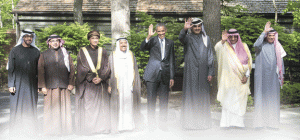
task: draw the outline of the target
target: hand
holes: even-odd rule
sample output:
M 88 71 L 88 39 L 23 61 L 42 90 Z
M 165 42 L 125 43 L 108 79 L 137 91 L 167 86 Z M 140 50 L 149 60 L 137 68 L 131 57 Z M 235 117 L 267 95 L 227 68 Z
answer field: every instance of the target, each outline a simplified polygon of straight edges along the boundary
M 47 96 L 47 89 L 46 88 L 42 88 L 42 93 L 45 95 L 43 96 Z
M 185 22 L 184 29 L 185 31 L 191 28 L 192 26 L 191 27 L 192 19 L 190 18 L 189 17 L 187 21 L 185 18 Z
M 69 91 L 73 90 L 74 86 L 72 85 L 68 85 L 68 90 L 71 90 Z
M 211 82 L 212 78 L 212 76 L 208 76 L 207 80 L 210 82 Z
M 172 79 L 170 79 L 170 83 L 169 88 L 172 88 L 174 85 L 174 80 Z
M 244 85 L 247 81 L 248 79 L 245 75 L 241 81 Z
M 15 93 L 15 87 L 10 87 L 9 90 L 10 93 Z
M 92 80 L 94 84 L 99 84 L 102 80 L 102 79 L 98 77 L 94 77 L 96 78 L 92 78 L 94 79 Z
M 269 21 L 268 21 L 265 26 L 264 33 L 268 33 L 269 31 L 273 29 L 273 28 L 269 26 L 271 26 L 271 22 Z
M 227 34 L 228 36 L 227 30 L 224 30 L 222 33 L 222 44 L 223 44 L 227 41 L 228 37 Z
M 108 87 L 108 92 L 111 93 L 111 87 Z
M 155 30 L 153 33 L 153 26 L 152 24 L 149 26 L 147 39 L 148 41 L 152 35 L 153 36 L 156 32 Z

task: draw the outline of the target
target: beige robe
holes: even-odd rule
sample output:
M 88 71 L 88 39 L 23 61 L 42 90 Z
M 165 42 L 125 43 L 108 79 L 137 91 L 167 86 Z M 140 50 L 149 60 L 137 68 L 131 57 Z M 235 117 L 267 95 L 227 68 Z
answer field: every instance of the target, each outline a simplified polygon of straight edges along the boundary
M 244 85 L 241 81 L 248 69 L 251 70 L 252 64 L 252 59 L 251 54 L 248 48 L 247 44 L 243 43 L 245 49 L 248 55 L 248 65 L 242 65 L 234 51 L 226 41 L 224 45 L 220 41 L 216 44 L 215 48 L 218 62 L 218 89 L 217 100 L 221 102 L 223 115 L 220 123 L 221 127 L 235 126 L 244 127 L 242 116 L 246 113 L 247 98 L 250 93 L 249 84 L 250 86 L 250 76 Z M 222 120 L 224 116 L 227 119 Z M 236 119 L 232 121 L 230 119 Z

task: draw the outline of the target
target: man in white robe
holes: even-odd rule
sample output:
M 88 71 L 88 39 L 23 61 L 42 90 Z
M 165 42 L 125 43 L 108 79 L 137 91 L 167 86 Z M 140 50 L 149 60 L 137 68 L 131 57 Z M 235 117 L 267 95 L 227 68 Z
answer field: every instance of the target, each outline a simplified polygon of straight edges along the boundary
M 137 65 L 136 60 L 133 54 L 129 49 L 129 44 L 126 38 L 119 38 L 116 43 L 116 50 L 110 55 L 109 60 L 110 65 L 111 69 L 111 76 L 109 82 L 109 88 L 108 90 L 111 95 L 110 107 L 111 117 L 111 123 L 112 133 L 118 133 L 121 131 L 129 131 L 137 128 L 140 121 L 140 101 L 141 89 L 140 78 Z
M 283 57 L 285 57 L 286 53 L 278 40 L 278 33 L 274 29 L 270 27 L 272 23 L 267 22 L 264 30 L 254 44 L 256 55 L 255 63 L 254 86 L 254 98 L 255 114 L 254 127 L 261 128 L 259 127 L 279 128 L 280 120 L 280 88 L 283 84 L 284 79 L 283 75 L 285 71 L 284 66 Z
M 227 33 L 226 29 L 222 34 L 222 40 L 217 43 L 215 47 L 217 57 L 218 61 L 218 91 L 217 100 L 221 102 L 222 108 L 222 115 L 220 123 L 220 127 L 228 127 L 232 126 L 239 127 L 244 127 L 243 116 L 246 111 L 247 99 L 250 92 L 249 86 L 250 82 L 250 78 L 249 78 L 252 65 L 252 57 L 247 44 L 243 43 L 237 30 L 235 29 L 230 29 Z

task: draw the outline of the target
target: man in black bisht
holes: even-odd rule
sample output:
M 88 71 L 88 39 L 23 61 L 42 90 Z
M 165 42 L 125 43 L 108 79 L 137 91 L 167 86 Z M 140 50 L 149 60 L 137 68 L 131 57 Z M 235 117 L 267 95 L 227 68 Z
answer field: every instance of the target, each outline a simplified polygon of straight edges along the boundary
M 23 30 L 21 34 L 20 38 L 17 44 L 11 51 L 9 55 L 8 72 L 8 85 L 10 93 L 10 136 L 22 138 L 29 136 L 35 136 L 37 133 L 37 105 L 38 93 L 37 80 L 38 82 L 37 73 L 37 69 L 38 61 L 40 54 L 40 50 L 34 45 L 36 36 L 33 31 L 27 30 Z

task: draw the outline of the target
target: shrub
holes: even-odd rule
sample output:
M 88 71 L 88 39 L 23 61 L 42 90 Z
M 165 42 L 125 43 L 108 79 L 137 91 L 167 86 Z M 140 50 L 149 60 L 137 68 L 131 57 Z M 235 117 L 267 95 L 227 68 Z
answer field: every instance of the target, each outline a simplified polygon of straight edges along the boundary
M 7 39 L 6 36 L 7 38 L 7 29 L 5 28 L 0 28 L 0 64 L 5 64 L 3 63 L 7 61 L 6 60 L 8 57 L 9 53 L 7 52 L 6 51 L 4 48 L 5 45 L 10 45 L 11 39 Z
M 280 98 L 281 104 L 291 104 L 300 103 L 300 83 L 296 83 L 286 82 L 285 83 L 282 88 L 280 94 Z
M 140 51 L 140 45 L 143 40 L 147 37 L 149 24 L 155 25 L 156 23 L 161 22 L 166 23 L 167 30 L 166 37 L 173 40 L 175 43 L 176 69 L 176 73 L 182 73 L 183 61 L 184 54 L 183 53 L 183 46 L 178 39 L 179 34 L 184 25 L 184 23 L 179 22 L 177 19 L 169 17 L 164 17 L 160 19 L 154 17 L 143 12 L 139 12 L 136 16 L 141 22 L 131 26 L 131 29 L 128 33 L 128 38 L 130 45 L 130 49 L 134 52 L 138 62 L 140 75 L 143 76 L 144 70 L 149 58 L 149 53 Z M 262 32 L 267 21 L 274 23 L 274 19 L 269 19 L 263 18 L 259 16 L 243 16 L 239 17 L 231 16 L 222 16 L 221 21 L 221 29 L 223 30 L 233 28 L 239 30 L 241 37 L 242 41 L 247 44 L 252 53 L 253 59 L 255 59 L 255 55 L 253 45 Z M 276 27 L 273 23 L 272 26 L 279 34 L 279 40 L 288 54 L 292 56 L 297 56 L 299 51 L 294 51 L 298 49 L 299 44 L 300 46 L 300 34 L 296 32 L 292 34 L 288 34 L 284 32 L 284 27 L 277 24 Z M 293 61 L 297 62 L 299 60 L 288 57 L 284 57 L 284 61 Z
M 148 34 L 148 29 L 150 24 L 154 24 L 154 31 L 155 29 L 155 25 L 159 22 L 165 23 L 167 30 L 166 34 L 166 38 L 173 40 L 175 44 L 174 48 L 175 52 L 175 60 L 176 64 L 175 68 L 177 73 L 181 71 L 182 71 L 182 67 L 179 65 L 183 63 L 183 45 L 178 39 L 179 34 L 181 29 L 183 29 L 183 23 L 179 23 L 175 18 L 169 17 L 164 17 L 160 19 L 157 19 L 153 17 L 153 16 L 143 12 L 138 12 L 137 16 L 135 17 L 142 21 L 132 26 L 131 25 L 131 30 L 127 33 L 128 37 L 127 38 L 130 44 L 130 48 L 134 53 L 137 60 L 137 62 L 139 66 L 139 72 L 142 77 L 144 73 L 144 70 L 148 62 L 148 60 L 150 56 L 148 51 L 141 51 L 140 48 L 142 41 L 144 41 Z M 156 34 L 152 36 L 156 36 L 158 34 Z
M 73 58 L 74 64 L 77 64 L 77 55 L 80 48 L 81 47 L 89 45 L 89 41 L 87 39 L 87 35 L 91 30 L 91 26 L 86 23 L 82 25 L 78 23 L 72 23 L 69 25 L 65 23 L 63 24 L 58 24 L 55 26 L 51 26 L 44 28 L 40 29 L 40 31 L 36 31 L 37 37 L 37 43 L 41 50 L 42 51 L 44 51 L 48 49 L 48 45 L 47 45 L 46 41 L 50 35 L 55 34 L 59 35 L 64 41 L 65 39 L 65 46 L 67 50 L 72 52 L 71 57 Z M 104 44 L 111 43 L 111 39 L 107 37 L 105 37 L 103 33 L 99 32 L 101 33 L 99 42 L 98 46 L 103 46 Z
M 222 17 L 221 20 L 221 29 L 224 30 L 228 30 L 232 28 L 234 28 L 238 30 L 242 40 L 244 42 L 248 45 L 249 49 L 252 50 L 253 58 L 255 58 L 254 55 L 254 50 L 253 45 L 264 29 L 264 27 L 267 21 L 271 21 L 272 23 L 271 27 L 273 27 L 279 34 L 279 40 L 285 49 L 288 48 L 289 41 L 290 37 L 287 33 L 284 32 L 285 27 L 278 25 L 280 24 L 274 25 L 274 21 L 272 18 L 272 20 L 264 18 L 257 16 L 243 16 L 238 18 L 236 17 Z
M 11 39 L 12 38 L 7 37 L 7 28 L 0 28 L 0 87 L 3 88 L 8 86 L 5 86 L 7 82 L 7 72 L 6 67 L 7 63 L 6 63 L 9 55 L 10 49 L 8 52 L 8 45 L 10 45 Z
M 294 26 L 295 25 L 300 27 L 300 0 L 295 0 L 297 1 L 289 1 L 286 9 L 282 10 L 284 11 L 284 14 L 288 12 L 292 12 L 294 18 L 293 19 Z

